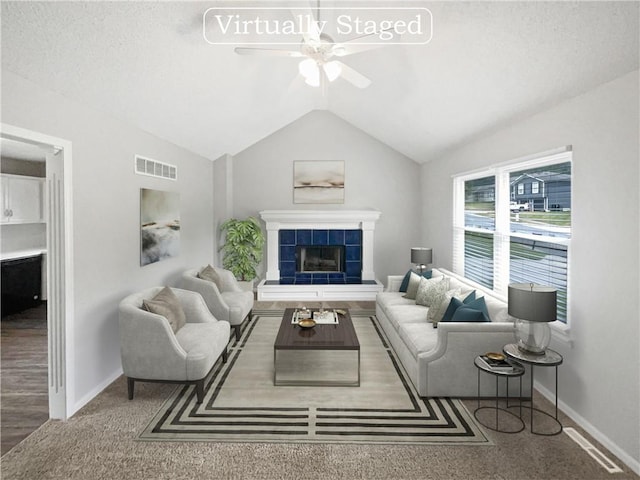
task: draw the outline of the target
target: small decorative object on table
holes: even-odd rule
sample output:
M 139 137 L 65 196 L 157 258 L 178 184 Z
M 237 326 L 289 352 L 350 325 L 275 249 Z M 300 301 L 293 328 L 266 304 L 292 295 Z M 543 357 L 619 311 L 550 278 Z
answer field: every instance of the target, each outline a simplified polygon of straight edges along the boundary
M 479 360 L 488 368 L 492 370 L 505 371 L 513 371 L 514 367 L 513 364 L 507 361 L 505 355 L 501 353 L 491 352 L 479 356 Z
M 311 328 L 315 326 L 316 324 L 316 322 L 312 319 L 303 319 L 298 321 L 298 325 L 303 328 Z

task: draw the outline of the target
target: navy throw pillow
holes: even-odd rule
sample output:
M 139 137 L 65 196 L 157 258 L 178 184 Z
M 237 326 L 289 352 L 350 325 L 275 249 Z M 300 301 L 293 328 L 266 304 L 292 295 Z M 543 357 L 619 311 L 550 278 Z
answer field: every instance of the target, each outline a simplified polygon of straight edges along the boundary
M 456 310 L 462 306 L 470 303 L 471 302 L 476 300 L 476 291 L 474 290 L 465 297 L 462 301 L 455 297 L 452 297 L 449 305 L 443 316 L 442 321 L 452 321 L 453 316 Z
M 467 302 L 467 299 L 472 295 L 470 294 L 460 305 L 460 301 L 454 298 L 450 304 L 450 308 L 454 299 L 458 305 L 452 313 L 450 317 L 445 319 L 444 316 L 442 321 L 459 322 L 491 322 L 484 297 L 480 297 L 474 300 Z M 475 292 L 471 293 L 475 296 Z
M 412 272 L 412 270 L 409 270 L 405 275 L 403 279 L 399 288 L 399 292 L 406 292 L 408 287 L 410 275 Z M 431 279 L 432 277 L 432 270 L 428 270 L 428 271 L 423 272 L 422 276 L 426 279 Z M 416 273 L 417 275 L 417 272 L 413 272 Z

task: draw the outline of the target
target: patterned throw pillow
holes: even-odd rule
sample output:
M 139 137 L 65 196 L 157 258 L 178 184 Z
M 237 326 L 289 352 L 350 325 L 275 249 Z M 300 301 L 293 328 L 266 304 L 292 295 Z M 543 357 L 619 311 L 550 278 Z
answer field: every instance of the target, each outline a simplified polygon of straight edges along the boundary
M 443 294 L 449 290 L 450 282 L 449 277 L 442 277 L 444 278 L 430 279 L 429 280 L 422 278 L 419 285 L 415 300 L 416 300 L 416 304 L 431 307 L 437 295 Z
M 427 321 L 433 323 L 435 328 L 437 323 L 442 320 L 445 312 L 449 306 L 452 298 L 462 298 L 461 288 L 457 288 L 443 292 L 437 292 L 430 307 L 429 307 L 427 315 Z
M 169 287 L 164 287 L 153 299 L 147 300 L 143 300 L 143 308 L 148 311 L 162 316 L 167 319 L 174 333 L 184 326 L 186 322 L 186 316 L 178 298 Z

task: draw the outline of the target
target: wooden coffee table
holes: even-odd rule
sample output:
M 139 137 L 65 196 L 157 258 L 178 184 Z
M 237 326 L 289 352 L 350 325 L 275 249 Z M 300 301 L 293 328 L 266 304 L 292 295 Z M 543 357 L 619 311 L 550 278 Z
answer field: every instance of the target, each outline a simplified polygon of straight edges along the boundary
M 338 314 L 338 324 L 318 324 L 311 328 L 304 328 L 291 322 L 296 308 L 287 308 L 284 313 L 282 321 L 274 345 L 274 385 L 333 386 L 360 386 L 360 346 L 348 309 L 343 309 L 344 314 Z M 345 373 L 349 373 L 345 364 L 331 365 L 338 355 L 357 356 L 357 367 L 354 372 L 356 378 L 345 378 Z M 335 378 L 312 379 L 322 369 L 324 374 L 336 373 Z M 286 378 L 282 378 L 286 371 Z

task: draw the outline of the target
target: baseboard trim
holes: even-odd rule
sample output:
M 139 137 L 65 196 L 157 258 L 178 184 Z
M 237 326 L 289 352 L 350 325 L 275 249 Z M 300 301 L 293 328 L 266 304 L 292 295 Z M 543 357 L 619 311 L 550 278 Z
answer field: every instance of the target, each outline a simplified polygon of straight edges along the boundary
M 123 372 L 122 368 L 120 368 L 109 376 L 102 382 L 76 402 L 74 404 L 72 409 L 69 413 L 68 418 L 69 418 L 79 411 L 79 410 L 87 404 L 112 383 L 124 373 Z
M 636 474 L 640 476 L 640 462 L 632 457 L 593 425 L 564 402 L 558 399 L 558 408 L 583 428 L 589 434 L 606 448 Z M 534 387 L 539 392 L 546 398 L 553 403 L 555 400 L 555 394 L 536 381 Z

